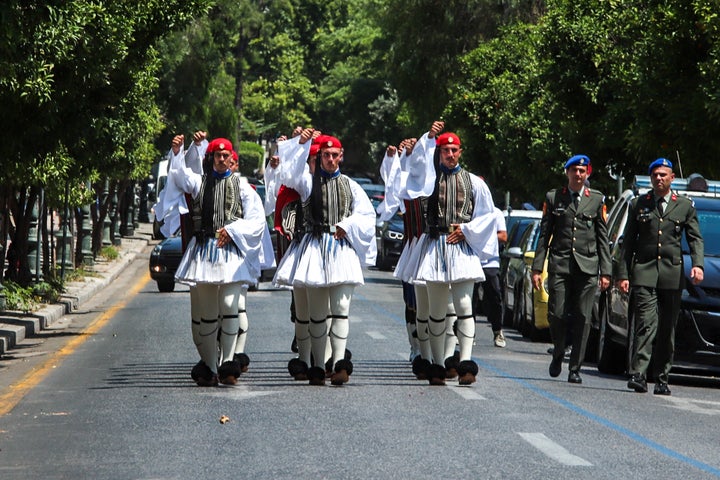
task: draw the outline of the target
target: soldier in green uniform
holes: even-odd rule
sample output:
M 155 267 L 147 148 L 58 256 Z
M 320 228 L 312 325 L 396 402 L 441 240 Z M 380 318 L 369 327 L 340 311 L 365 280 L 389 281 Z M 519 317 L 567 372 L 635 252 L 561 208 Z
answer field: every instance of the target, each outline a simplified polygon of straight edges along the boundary
M 632 290 L 635 340 L 633 344 L 628 387 L 640 393 L 647 392 L 646 372 L 652 356 L 654 359 L 654 372 L 656 379 L 654 395 L 670 395 L 668 376 L 672 363 L 674 351 L 675 327 L 679 313 L 681 294 L 685 280 L 681 242 L 683 231 L 689 247 L 692 264 L 690 279 L 696 285 L 703 280 L 704 272 L 703 268 L 704 246 L 693 201 L 671 191 L 671 184 L 674 178 L 671 161 L 660 157 L 650 164 L 649 170 L 653 191 L 635 198 L 631 203 L 625 228 L 622 253 L 624 261 L 618 262 L 616 276 L 616 285 L 622 292 L 628 292 L 631 284 Z
M 549 367 L 550 377 L 558 377 L 561 372 L 566 343 L 567 322 L 572 322 L 572 351 L 569 361 L 568 383 L 582 383 L 580 373 L 589 331 L 594 300 L 600 274 L 599 287 L 604 290 L 610 286 L 611 261 L 608 242 L 605 199 L 603 194 L 586 186 L 586 181 L 591 172 L 590 159 L 584 155 L 575 155 L 565 163 L 565 172 L 568 178 L 568 186 L 547 192 L 544 203 L 540 235 L 532 267 L 532 280 L 535 289 L 539 289 L 545 259 L 548 254 L 548 288 L 549 294 L 548 313 L 551 336 L 554 344 L 553 357 Z

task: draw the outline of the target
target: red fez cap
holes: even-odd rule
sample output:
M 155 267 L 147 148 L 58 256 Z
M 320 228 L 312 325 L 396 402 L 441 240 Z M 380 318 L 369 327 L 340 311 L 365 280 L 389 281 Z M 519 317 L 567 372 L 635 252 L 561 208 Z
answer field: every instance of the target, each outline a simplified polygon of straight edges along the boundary
M 320 139 L 319 146 L 320 149 L 327 148 L 342 148 L 342 145 L 338 138 L 331 136 L 327 135 L 325 136 L 318 137 L 319 141 Z
M 319 136 L 312 140 L 309 157 L 310 156 L 311 157 L 316 156 L 320 149 L 320 144 L 322 141 L 326 136 L 324 135 L 319 135 Z
M 212 153 L 219 150 L 227 150 L 232 151 L 233 149 L 232 143 L 228 139 L 222 138 L 216 138 L 211 141 L 208 145 L 207 152 Z
M 436 138 L 436 146 L 440 147 L 441 146 L 450 144 L 451 145 L 455 145 L 460 146 L 461 144 L 459 137 L 454 133 L 451 132 L 447 132 L 440 135 Z
M 232 158 L 237 162 L 239 161 L 239 157 L 236 151 L 233 149 L 231 152 Z

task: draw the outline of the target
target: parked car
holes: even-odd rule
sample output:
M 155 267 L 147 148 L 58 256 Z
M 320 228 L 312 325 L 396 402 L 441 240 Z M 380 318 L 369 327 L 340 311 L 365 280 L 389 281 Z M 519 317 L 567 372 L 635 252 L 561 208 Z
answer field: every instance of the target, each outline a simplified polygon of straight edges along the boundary
M 506 243 L 500 247 L 500 268 L 499 273 L 501 280 L 504 278 L 507 267 L 508 259 L 507 255 L 503 255 L 504 251 L 510 248 L 519 246 L 520 239 L 528 225 L 532 223 L 534 219 L 539 220 L 542 218 L 542 212 L 534 210 L 514 210 L 510 209 L 504 211 L 506 223 L 507 239 Z
M 159 292 L 170 292 L 174 291 L 175 285 L 175 274 L 183 255 L 182 248 L 182 240 L 180 236 L 174 236 L 165 239 L 155 246 L 150 255 L 149 264 L 149 269 L 151 278 L 156 281 Z
M 391 219 L 382 223 L 376 239 L 377 243 L 377 252 L 376 267 L 381 270 L 390 270 L 395 267 L 402 252 L 403 247 L 404 229 L 404 220 L 402 214 L 397 212 Z
M 518 221 L 524 219 L 542 219 L 542 211 L 538 210 L 532 210 L 508 209 L 504 211 L 506 223 L 506 228 L 509 234 L 511 227 Z
M 385 189 L 384 185 L 380 184 L 366 183 L 361 183 L 360 185 L 367 194 L 373 204 L 373 207 L 376 208 L 379 203 L 384 199 Z
M 686 372 L 716 370 L 720 367 L 720 182 L 708 182 L 695 174 L 687 179 L 676 179 L 671 187 L 679 194 L 688 196 L 694 201 L 704 242 L 704 280 L 698 285 L 692 285 L 689 279 L 689 272 L 692 266 L 689 257 L 689 250 L 683 237 L 683 259 L 687 284 L 682 292 L 680 313 L 676 327 L 673 371 L 682 370 Z M 630 304 L 633 299 L 615 289 L 613 277 L 610 289 L 598 295 L 597 320 L 593 322 L 590 341 L 597 342 L 596 358 L 598 370 L 604 373 L 619 374 L 627 371 L 630 358 L 630 347 L 634 336 Z M 623 233 L 631 199 L 650 190 L 650 176 L 636 176 L 634 188 L 624 192 L 612 208 L 608 218 L 608 228 L 611 253 L 614 262 L 621 261 L 620 255 Z
M 508 227 L 508 238 L 506 243 L 500 252 L 500 262 L 499 275 L 501 286 L 503 293 L 503 325 L 507 327 L 512 327 L 512 304 L 509 305 L 505 295 L 505 291 L 507 284 L 508 270 L 510 262 L 512 258 L 519 258 L 517 255 L 523 251 L 520 247 L 521 240 L 526 232 L 535 224 L 539 222 L 539 219 L 525 218 L 514 222 L 512 226 Z
M 505 274 L 502 278 L 504 313 L 504 323 L 514 328 L 534 341 L 546 341 L 549 337 L 547 314 L 547 260 L 543 274 L 543 288 L 539 292 L 534 290 L 532 283 L 532 264 L 540 233 L 540 220 L 536 218 L 525 221 L 517 222 L 518 227 L 511 227 L 522 229 L 523 233 L 516 245 L 508 247 L 504 252 L 507 262 Z
M 520 311 L 519 320 L 519 330 L 525 337 L 529 337 L 533 341 L 550 341 L 548 310 L 549 295 L 548 288 L 548 275 L 547 271 L 548 261 L 546 257 L 541 275 L 541 286 L 539 290 L 535 290 L 532 285 L 532 264 L 535 257 L 538 236 L 535 240 L 532 249 L 525 252 L 524 258 L 527 268 L 526 275 L 526 280 L 523 286 L 523 305 L 532 305 L 532 308 L 525 308 Z

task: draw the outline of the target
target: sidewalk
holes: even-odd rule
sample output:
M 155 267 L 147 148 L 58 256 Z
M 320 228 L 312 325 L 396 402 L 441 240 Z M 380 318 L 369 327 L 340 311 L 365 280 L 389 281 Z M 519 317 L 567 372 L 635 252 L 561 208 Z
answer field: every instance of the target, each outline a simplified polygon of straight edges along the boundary
M 58 303 L 45 305 L 38 310 L 27 314 L 16 311 L 0 311 L 0 359 L 24 340 L 49 327 L 65 315 L 73 312 L 113 281 L 122 271 L 152 240 L 152 223 L 141 223 L 135 228 L 133 237 L 123 237 L 118 247 L 119 257 L 113 261 L 96 260 L 93 266 L 86 268 L 98 275 L 85 277 L 83 281 L 72 282 L 66 285 L 66 291 L 61 297 Z

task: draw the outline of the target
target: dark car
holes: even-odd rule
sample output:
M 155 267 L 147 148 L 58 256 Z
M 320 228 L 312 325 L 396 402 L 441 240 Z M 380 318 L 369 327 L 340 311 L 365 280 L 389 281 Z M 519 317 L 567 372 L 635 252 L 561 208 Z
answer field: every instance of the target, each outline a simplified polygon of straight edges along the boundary
M 182 258 L 182 240 L 180 236 L 176 236 L 167 238 L 154 247 L 150 255 L 149 264 L 150 277 L 157 282 L 159 292 L 173 292 L 175 285 L 175 274 Z
M 513 303 L 508 304 L 506 292 L 506 288 L 508 288 L 508 269 L 512 258 L 521 259 L 522 255 L 521 240 L 528 230 L 532 229 L 533 225 L 537 225 L 540 220 L 536 218 L 518 218 L 508 229 L 508 234 L 507 241 L 500 252 L 500 262 L 499 275 L 501 286 L 503 293 L 503 324 L 508 327 L 511 327 L 513 323 Z M 510 288 L 514 288 L 513 284 Z
M 379 270 L 390 270 L 395 267 L 403 249 L 404 227 L 404 221 L 402 215 L 398 211 L 390 220 L 383 222 L 379 229 L 377 237 L 377 254 L 376 265 Z
M 688 373 L 695 371 L 703 372 L 720 368 L 720 188 L 714 192 L 688 190 L 686 179 L 676 179 L 673 183 L 673 190 L 689 197 L 694 201 L 704 242 L 704 280 L 698 285 L 693 285 L 688 277 L 692 266 L 687 245 L 683 237 L 683 257 L 686 279 L 686 285 L 682 292 L 681 309 L 676 328 L 673 371 L 683 370 Z M 599 294 L 596 319 L 593 323 L 593 338 L 597 343 L 596 358 L 598 370 L 605 373 L 619 374 L 627 371 L 630 358 L 630 345 L 634 338 L 632 315 L 628 315 L 631 298 L 617 290 L 612 279 L 610 289 Z M 649 190 L 649 177 L 637 176 L 634 189 L 624 192 L 611 210 L 608 220 L 608 231 L 613 262 L 620 261 L 622 235 L 627 218 L 629 204 L 633 198 Z

